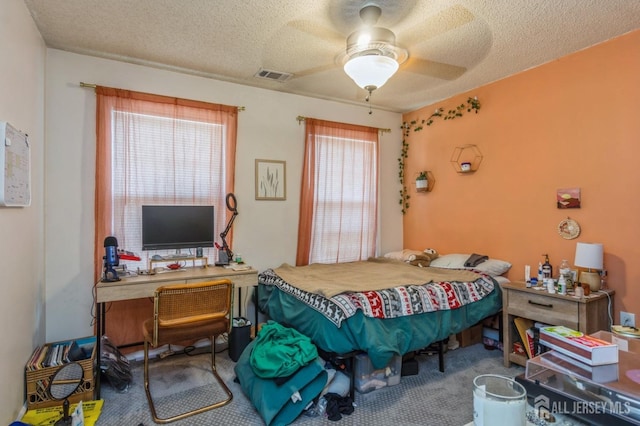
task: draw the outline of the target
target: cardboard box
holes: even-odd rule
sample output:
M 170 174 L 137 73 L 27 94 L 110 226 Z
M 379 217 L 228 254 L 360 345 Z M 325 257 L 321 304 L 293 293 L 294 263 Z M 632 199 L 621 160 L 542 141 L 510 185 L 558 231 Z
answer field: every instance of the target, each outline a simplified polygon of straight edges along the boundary
M 586 335 L 578 331 L 562 326 L 552 326 L 540 328 L 540 343 L 545 346 L 571 357 L 590 366 L 618 363 L 618 347 L 617 345 L 595 337 Z
M 461 347 L 465 347 L 473 345 L 482 342 L 482 335 L 483 327 L 482 322 L 464 330 L 456 335 L 456 339 L 459 343 Z

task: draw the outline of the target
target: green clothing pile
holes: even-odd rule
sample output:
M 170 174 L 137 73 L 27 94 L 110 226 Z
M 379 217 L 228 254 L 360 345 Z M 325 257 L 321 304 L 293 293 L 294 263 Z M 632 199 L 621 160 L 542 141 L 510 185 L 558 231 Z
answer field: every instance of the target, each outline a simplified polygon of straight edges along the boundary
M 256 376 L 263 378 L 289 377 L 302 367 L 314 361 L 318 356 L 317 348 L 308 337 L 293 329 L 285 327 L 273 321 L 268 321 L 261 329 L 256 338 L 250 356 L 250 364 Z

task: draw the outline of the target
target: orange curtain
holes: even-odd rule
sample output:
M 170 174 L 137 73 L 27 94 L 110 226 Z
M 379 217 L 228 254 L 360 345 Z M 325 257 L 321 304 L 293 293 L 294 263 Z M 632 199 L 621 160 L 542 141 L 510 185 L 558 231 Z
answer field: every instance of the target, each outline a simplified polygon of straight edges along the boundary
M 306 265 L 311 261 L 334 262 L 362 260 L 375 254 L 377 225 L 377 211 L 378 129 L 362 126 L 305 118 L 305 155 L 303 165 L 300 201 L 300 211 L 296 265 Z

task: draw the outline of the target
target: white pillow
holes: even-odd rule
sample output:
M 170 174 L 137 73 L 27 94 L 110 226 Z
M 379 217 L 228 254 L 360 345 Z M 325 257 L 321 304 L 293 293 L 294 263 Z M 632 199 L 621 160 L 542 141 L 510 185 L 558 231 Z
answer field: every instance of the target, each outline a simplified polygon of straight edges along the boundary
M 476 270 L 495 276 L 500 276 L 507 272 L 512 266 L 509 262 L 497 259 L 489 259 L 481 263 L 474 267 L 465 267 L 464 264 L 471 254 L 448 254 L 446 255 L 442 255 L 430 262 L 430 266 L 451 269 L 471 269 Z
M 459 269 L 464 268 L 464 264 L 470 255 L 462 254 L 448 254 L 442 255 L 431 261 L 430 266 L 437 267 L 453 269 Z

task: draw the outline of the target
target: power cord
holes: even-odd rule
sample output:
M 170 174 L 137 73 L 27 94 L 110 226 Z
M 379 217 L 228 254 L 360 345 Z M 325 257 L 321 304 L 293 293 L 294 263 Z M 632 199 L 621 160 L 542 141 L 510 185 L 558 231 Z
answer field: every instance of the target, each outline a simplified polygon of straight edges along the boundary
M 215 345 L 221 342 L 216 343 L 214 340 L 211 350 L 194 352 L 200 348 L 191 344 L 183 349 L 183 353 L 188 356 L 195 356 L 204 353 L 210 353 Z M 215 340 L 221 339 L 224 344 L 224 348 L 219 350 L 215 350 L 215 354 L 218 354 L 228 350 L 228 333 L 223 333 L 223 334 L 216 336 Z
M 605 291 L 599 290 L 598 289 L 597 293 L 605 294 L 607 297 L 608 301 L 608 305 L 607 312 L 609 320 L 609 331 L 613 330 L 612 329 L 613 323 L 612 311 L 611 313 L 612 306 L 612 302 L 610 293 Z

